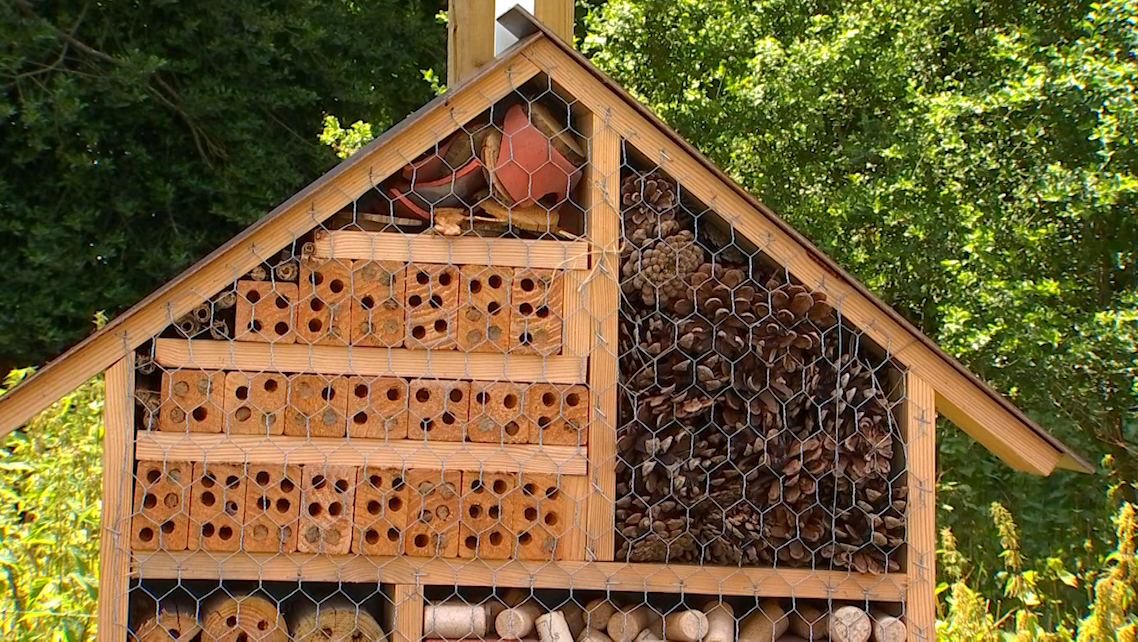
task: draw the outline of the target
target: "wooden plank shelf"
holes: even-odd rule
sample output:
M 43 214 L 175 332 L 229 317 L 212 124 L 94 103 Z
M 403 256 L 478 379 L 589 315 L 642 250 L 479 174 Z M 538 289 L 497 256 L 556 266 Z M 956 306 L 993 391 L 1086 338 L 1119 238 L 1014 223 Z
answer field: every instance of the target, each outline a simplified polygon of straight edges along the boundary
M 447 237 L 432 235 L 352 231 L 320 231 L 315 236 L 314 256 L 319 259 L 355 259 L 462 265 L 491 265 L 501 267 L 523 267 L 539 269 L 585 270 L 589 267 L 589 243 L 582 241 L 530 240 L 470 237 Z
M 456 351 L 350 346 L 332 346 L 182 339 L 155 339 L 155 361 L 164 368 L 191 368 L 205 370 L 237 370 L 256 373 L 265 372 L 306 373 L 336 375 L 390 376 L 493 381 L 568 383 L 585 383 L 587 358 L 577 356 L 551 356 L 483 353 L 467 353 Z
M 874 575 L 822 570 L 718 567 L 610 562 L 497 561 L 400 557 L 372 557 L 359 555 L 269 554 L 236 553 L 225 555 L 196 551 L 180 552 L 133 553 L 133 576 L 145 579 L 215 579 L 223 574 L 228 580 L 297 581 L 462 586 L 541 588 L 655 592 L 902 602 L 905 592 L 905 574 Z
M 212 463 L 311 464 L 505 472 L 545 473 L 569 475 L 585 475 L 588 455 L 586 447 L 542 445 L 526 445 L 410 440 L 382 440 L 210 434 L 142 431 L 137 435 L 135 459 L 150 461 L 208 461 Z

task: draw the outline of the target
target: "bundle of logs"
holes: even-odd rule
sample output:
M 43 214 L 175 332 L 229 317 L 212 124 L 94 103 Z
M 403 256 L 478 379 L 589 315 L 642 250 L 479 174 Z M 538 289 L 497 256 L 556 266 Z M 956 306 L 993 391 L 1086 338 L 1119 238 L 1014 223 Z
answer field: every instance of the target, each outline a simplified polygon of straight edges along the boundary
M 846 569 L 875 573 L 899 570 L 898 552 L 905 539 L 906 487 L 891 481 L 898 431 L 883 380 L 890 365 L 871 356 L 856 332 L 841 322 L 825 294 L 789 279 L 784 270 L 768 268 L 756 253 L 752 259 L 710 220 L 713 214 L 691 215 L 678 199 L 679 185 L 659 172 L 627 175 L 621 186 L 623 224 L 620 344 L 621 385 L 617 500 L 618 559 L 641 562 L 674 562 L 731 565 L 778 565 Z
M 604 599 L 595 599 L 582 606 L 571 600 L 553 610 L 548 610 L 527 592 L 513 588 L 502 597 L 474 605 L 458 599 L 426 606 L 424 613 L 424 634 L 428 641 L 490 639 L 530 640 L 536 637 L 541 642 L 796 642 L 830 639 L 834 642 L 905 642 L 908 628 L 902 620 L 883 611 L 868 612 L 852 605 L 830 607 L 827 603 L 798 600 L 790 609 L 776 600 L 764 600 L 746 612 L 721 599 L 710 599 L 699 609 L 676 608 L 664 614 L 644 603 L 622 607 Z

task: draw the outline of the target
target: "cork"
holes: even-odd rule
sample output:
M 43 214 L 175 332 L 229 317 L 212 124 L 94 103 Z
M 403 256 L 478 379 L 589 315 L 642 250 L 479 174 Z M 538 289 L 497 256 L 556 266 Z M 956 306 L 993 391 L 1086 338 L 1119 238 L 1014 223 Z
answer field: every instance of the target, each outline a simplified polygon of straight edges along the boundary
M 596 629 L 590 627 L 586 627 L 577 638 L 577 642 L 613 642 L 604 630 Z
M 748 615 L 740 622 L 738 642 L 774 642 L 786 632 L 789 626 L 789 618 L 776 600 L 764 600 Z
M 290 376 L 289 387 L 289 405 L 285 412 L 284 434 L 290 436 L 313 437 L 344 437 L 346 433 L 347 377 L 328 377 L 320 375 L 299 374 Z
M 542 608 L 537 602 L 530 600 L 518 605 L 504 610 L 499 613 L 495 621 L 495 629 L 501 639 L 518 639 L 523 638 L 534 633 L 537 618 L 542 614 Z
M 259 595 L 240 594 L 232 596 L 225 592 L 220 592 L 202 608 L 202 642 L 286 642 L 290 639 L 285 621 L 275 603 Z
M 528 443 L 531 432 L 531 421 L 524 411 L 524 390 L 521 385 L 505 382 L 492 383 L 480 382 L 472 382 L 471 386 L 470 419 L 466 429 L 466 437 L 468 441 L 482 443 L 508 443 L 521 444 Z
M 300 265 L 299 301 L 296 307 L 296 324 L 297 342 L 324 345 L 348 345 L 350 329 L 352 273 L 350 262 L 333 259 L 323 261 L 305 261 Z
M 280 343 L 290 344 L 296 342 L 295 323 L 295 306 L 299 298 L 297 285 L 293 283 L 242 280 L 237 282 L 237 290 L 238 296 L 236 305 L 234 335 L 237 341 Z
M 646 629 L 661 617 L 650 607 L 646 605 L 641 605 L 625 611 L 617 611 L 610 617 L 607 627 L 608 636 L 615 642 L 633 642 L 642 630 Z
M 478 266 L 461 266 L 462 286 L 458 322 L 457 341 L 459 349 L 469 352 L 487 352 L 506 353 L 510 347 L 510 326 L 512 311 L 509 301 L 510 284 L 514 269 L 509 268 Z
M 829 636 L 832 642 L 867 642 L 872 635 L 872 622 L 868 614 L 863 610 L 854 606 L 842 606 L 831 613 L 829 619 Z
M 284 412 L 287 406 L 288 390 L 288 381 L 285 375 L 272 373 L 250 374 L 234 371 L 225 374 L 224 397 L 225 429 L 228 434 L 283 435 L 284 421 Z
M 512 556 L 515 538 L 510 529 L 512 515 L 510 499 L 518 490 L 517 474 L 464 471 L 462 475 L 462 484 L 459 558 L 507 559 Z
M 818 608 L 808 603 L 796 602 L 795 607 L 790 614 L 789 630 L 795 635 L 806 640 L 819 640 L 829 635 L 829 612 Z
M 357 260 L 352 263 L 352 295 L 350 305 L 350 327 L 349 340 L 352 345 L 379 347 L 402 347 L 405 336 L 405 265 L 401 262 Z
M 411 510 L 408 500 L 408 487 L 404 482 L 403 471 L 393 468 L 365 467 L 360 469 L 356 487 L 351 552 L 377 556 L 393 556 L 401 554 L 403 534 L 407 527 Z
M 456 349 L 457 324 L 461 275 L 457 267 L 450 265 L 415 265 L 408 268 L 405 281 L 405 305 L 407 316 L 405 347 L 416 349 Z
M 875 609 L 872 611 L 873 623 L 873 628 L 872 637 L 875 642 L 905 642 L 908 637 L 906 624 L 899 618 Z
M 702 609 L 708 620 L 708 630 L 704 642 L 736 642 L 736 622 L 732 604 L 716 599 L 706 603 Z
M 186 550 L 188 542 L 189 521 L 192 498 L 191 491 L 192 465 L 188 462 L 139 461 L 135 477 L 134 510 L 131 527 L 131 550 L 150 551 L 158 550 L 171 551 Z
M 573 642 L 574 639 L 564 615 L 561 611 L 553 611 L 538 617 L 535 622 L 535 626 L 540 642 Z
M 635 642 L 665 642 L 661 633 L 658 634 L 653 627 L 642 629 L 635 639 Z
M 221 372 L 210 373 L 198 370 L 180 369 L 162 372 L 158 426 L 160 431 L 207 433 L 220 433 L 224 425 L 225 374 Z
M 525 354 L 556 355 L 560 353 L 562 345 L 562 324 L 564 297 L 561 273 L 553 270 L 519 268 L 514 271 L 510 291 L 511 315 L 510 351 Z
M 299 484 L 302 478 L 301 466 L 295 465 L 255 464 L 250 462 L 247 466 L 245 513 L 242 548 L 248 552 L 277 553 L 291 553 L 297 551 L 297 540 L 298 522 L 301 508 Z
M 463 442 L 470 407 L 470 382 L 464 381 L 434 380 L 414 380 L 409 385 L 409 397 L 408 438 L 417 440 Z
M 584 614 L 586 629 L 591 629 L 597 631 L 603 631 L 607 630 L 607 625 L 610 618 L 617 610 L 615 606 L 609 601 L 602 598 L 598 598 L 590 601 L 584 606 Z
M 511 504 L 511 529 L 517 536 L 517 558 L 528 560 L 554 560 L 558 539 L 565 536 L 572 527 L 574 512 L 569 498 L 559 490 L 558 475 L 539 473 L 522 473 L 521 478 L 521 492 L 513 492 L 507 501 Z
M 709 630 L 709 624 L 707 616 L 699 610 L 685 610 L 669 613 L 664 619 L 663 633 L 665 638 L 671 642 L 701 642 Z
M 409 524 L 404 536 L 404 554 L 419 557 L 444 557 L 457 558 L 459 547 L 459 516 L 460 502 L 458 493 L 461 483 L 461 472 L 449 470 L 410 470 L 404 479 L 408 485 Z
M 188 549 L 193 550 L 218 551 L 232 552 L 240 549 L 243 526 L 245 518 L 246 486 L 244 464 L 210 463 L 198 462 L 193 464 L 192 471 L 190 524 Z
M 405 380 L 397 378 L 350 377 L 347 382 L 347 423 L 348 435 L 353 438 L 394 440 L 407 438 L 408 410 L 408 386 Z
M 438 604 L 427 604 L 424 608 L 424 636 L 454 640 L 485 638 L 490 631 L 489 609 L 487 604 L 467 604 L 460 599 Z
M 357 468 L 350 466 L 303 465 L 302 469 L 301 500 L 297 551 L 304 553 L 345 554 L 350 551 L 352 538 L 352 525 Z
M 525 413 L 531 424 L 529 442 L 535 444 L 585 446 L 588 440 L 589 392 L 587 386 L 576 384 L 572 385 L 535 383 L 530 385 L 526 390 Z

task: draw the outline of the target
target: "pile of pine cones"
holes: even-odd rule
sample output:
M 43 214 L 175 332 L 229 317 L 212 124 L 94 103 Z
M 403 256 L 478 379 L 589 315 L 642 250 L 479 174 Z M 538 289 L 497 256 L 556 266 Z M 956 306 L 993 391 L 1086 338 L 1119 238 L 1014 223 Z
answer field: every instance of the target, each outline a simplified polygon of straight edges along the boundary
M 905 536 L 906 486 L 896 481 L 893 462 L 898 433 L 883 380 L 886 366 L 869 358 L 856 333 L 841 323 L 824 295 L 787 279 L 785 273 L 753 264 L 728 264 L 722 258 L 746 256 L 740 247 L 720 247 L 678 200 L 678 185 L 659 172 L 627 175 L 621 186 L 624 226 L 620 352 L 621 386 L 617 476 L 618 559 L 641 562 L 672 562 L 729 565 L 778 565 L 845 569 L 876 573 L 896 571 Z

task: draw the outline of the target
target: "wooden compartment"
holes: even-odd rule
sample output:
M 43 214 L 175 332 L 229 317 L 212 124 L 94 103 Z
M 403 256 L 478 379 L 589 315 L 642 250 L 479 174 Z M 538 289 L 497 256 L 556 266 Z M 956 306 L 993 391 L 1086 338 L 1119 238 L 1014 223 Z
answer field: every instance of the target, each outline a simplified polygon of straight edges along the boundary
M 511 284 L 510 300 L 512 309 L 510 336 L 510 350 L 524 354 L 554 355 L 561 352 L 564 305 L 563 276 L 559 271 L 521 268 L 515 270 Z
M 457 267 L 450 265 L 412 265 L 407 268 L 405 290 L 405 304 L 407 312 L 407 324 L 405 346 L 411 348 L 454 349 L 457 345 L 456 339 L 461 276 Z
M 475 381 L 471 383 L 471 395 L 469 418 L 466 430 L 467 441 L 484 443 L 529 443 L 532 421 L 524 411 L 524 388 L 520 385 L 506 382 L 488 383 Z
M 430 380 L 417 380 L 411 382 L 409 388 L 409 400 L 408 437 L 412 439 L 425 439 L 429 441 L 440 441 L 461 442 L 464 438 L 465 427 L 469 419 L 470 399 L 470 381 Z
M 230 434 L 279 435 L 283 433 L 284 425 L 284 412 L 287 406 L 288 388 L 288 380 L 284 374 L 267 373 L 250 375 L 242 372 L 233 371 L 225 374 L 225 399 L 224 404 L 226 427 L 226 432 Z
M 299 342 L 323 345 L 348 345 L 350 329 L 352 271 L 348 262 L 334 259 L 322 262 L 305 262 L 301 264 L 299 286 L 300 299 L 297 308 L 297 319 L 296 330 Z
M 299 484 L 302 478 L 301 466 L 251 463 L 247 465 L 248 478 L 246 492 L 243 549 L 248 552 L 277 553 L 291 553 L 297 550 L 298 522 L 301 508 Z
M 408 432 L 408 385 L 405 380 L 398 378 L 388 378 L 350 377 L 347 382 L 348 396 L 347 407 L 348 433 L 351 438 L 385 439 L 406 439 Z
M 357 468 L 349 466 L 335 466 L 303 465 L 302 469 L 301 504 L 297 550 L 304 553 L 344 554 L 350 552 L 352 537 L 352 524 Z
M 399 555 L 402 551 L 403 534 L 407 527 L 411 510 L 408 500 L 408 487 L 403 478 L 404 472 L 394 468 L 362 467 L 359 471 L 355 499 L 352 541 L 352 552 L 368 555 L 383 556 Z
M 223 551 L 230 552 L 239 550 L 241 546 L 243 524 L 245 519 L 246 485 L 244 465 L 237 464 L 197 462 L 193 466 L 193 481 L 191 487 L 189 549 L 194 550 Z
M 457 335 L 458 349 L 469 352 L 507 352 L 510 347 L 510 330 L 512 310 L 509 302 L 510 286 L 513 270 L 508 268 L 467 265 L 461 267 L 462 282 Z
M 405 298 L 405 264 L 401 262 L 385 261 L 355 260 L 352 265 L 352 283 L 350 343 L 354 345 L 388 347 L 400 347 L 404 343 L 406 318 L 404 306 Z
M 192 495 L 190 491 L 192 475 L 192 465 L 188 462 L 139 461 L 135 478 L 134 509 L 131 526 L 131 546 L 133 550 L 152 551 L 156 550 L 181 551 L 187 548 Z
M 347 378 L 305 374 L 290 376 L 289 387 L 289 401 L 283 433 L 290 436 L 329 437 L 341 437 L 346 436 Z
M 589 390 L 585 385 L 546 384 L 539 383 L 530 385 L 526 392 L 525 413 L 531 424 L 529 439 L 530 443 L 552 445 L 584 445 L 588 444 Z
M 161 386 L 161 402 L 158 425 L 160 430 L 172 432 L 201 432 L 216 433 L 221 432 L 224 425 L 224 404 L 225 374 L 221 372 L 209 373 L 199 370 L 177 369 L 163 372 Z
M 521 489 L 510 496 L 512 520 L 512 530 L 517 536 L 517 558 L 529 560 L 555 560 L 560 538 L 567 534 L 574 525 L 574 502 L 561 490 L 558 476 L 550 474 L 522 473 L 520 477 Z
M 518 478 L 517 474 L 464 471 L 462 475 L 462 487 L 459 556 L 463 558 L 508 559 L 512 554 L 516 537 L 511 528 L 513 523 L 512 496 L 518 492 Z
M 298 287 L 295 283 L 241 280 L 236 283 L 238 296 L 236 304 L 234 338 L 239 341 L 282 343 L 292 343 L 296 342 L 295 323 L 295 305 L 298 299 Z
M 409 502 L 409 523 L 404 535 L 403 554 L 419 557 L 458 557 L 459 543 L 459 516 L 460 502 L 458 494 L 462 479 L 460 471 L 424 470 L 409 470 L 405 478 L 408 488 L 407 495 Z

